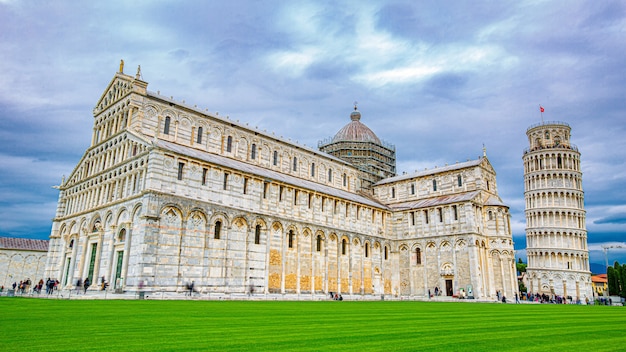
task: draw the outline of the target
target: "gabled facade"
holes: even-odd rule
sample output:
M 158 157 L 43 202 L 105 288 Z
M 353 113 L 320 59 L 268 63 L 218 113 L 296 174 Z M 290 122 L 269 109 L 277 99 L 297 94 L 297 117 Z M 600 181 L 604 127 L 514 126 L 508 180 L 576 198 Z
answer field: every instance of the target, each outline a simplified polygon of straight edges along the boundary
M 476 298 L 493 298 L 498 290 L 511 297 L 517 291 L 508 209 L 499 199 L 495 188 L 495 173 L 486 158 L 424 173 L 388 178 L 366 188 L 362 169 L 338 158 L 151 92 L 138 73 L 135 77 L 118 72 L 95 107 L 93 141 L 70 176 L 60 186 L 59 202 L 52 229 L 45 275 L 59 279 L 63 287 L 71 287 L 79 279 L 90 278 L 93 283 L 108 282 L 117 290 L 180 291 L 191 281 L 202 294 L 294 294 L 315 299 L 336 291 L 344 295 L 392 295 L 408 297 L 425 297 L 436 289 L 449 296 L 470 290 Z M 427 190 L 434 178 L 440 182 L 438 190 Z M 397 187 L 396 199 L 389 196 L 391 187 Z M 423 223 L 420 216 L 428 213 L 430 223 Z M 456 187 L 456 174 L 463 177 L 461 185 Z M 407 192 L 412 182 L 416 193 Z

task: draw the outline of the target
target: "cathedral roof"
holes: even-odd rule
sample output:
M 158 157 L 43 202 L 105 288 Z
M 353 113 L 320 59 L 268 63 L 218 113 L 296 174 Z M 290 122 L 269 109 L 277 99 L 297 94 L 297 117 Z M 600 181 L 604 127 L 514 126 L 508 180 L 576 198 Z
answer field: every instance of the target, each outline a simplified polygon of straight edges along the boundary
M 378 144 L 382 144 L 380 140 L 371 129 L 364 124 L 360 122 L 361 114 L 355 106 L 354 111 L 350 115 L 351 122 L 346 125 L 336 134 L 332 140 L 332 143 L 347 141 L 368 142 L 372 142 Z
M 0 248 L 5 249 L 21 250 L 40 251 L 48 251 L 49 241 L 47 240 L 40 240 L 20 238 L 4 237 L 0 237 Z
M 384 179 L 376 183 L 376 185 L 380 185 L 390 183 L 406 180 L 418 177 L 426 176 L 440 173 L 448 171 L 458 170 L 464 168 L 477 166 L 481 164 L 486 158 L 482 157 L 475 160 L 470 160 L 468 161 L 445 166 L 432 169 L 422 170 L 424 171 L 418 171 Z
M 489 196 L 485 202 L 484 201 L 484 205 L 489 206 L 502 206 L 509 207 L 505 204 L 504 204 L 500 198 L 492 195 L 489 195 Z
M 153 143 L 160 148 L 205 161 L 244 172 L 257 175 L 265 179 L 308 189 L 312 191 L 317 192 L 344 199 L 370 206 L 385 209 L 389 209 L 386 206 L 364 196 L 296 177 L 240 161 L 188 147 L 162 140 L 156 140 Z
M 440 196 L 406 202 L 401 203 L 393 204 L 389 206 L 392 210 L 400 211 L 404 210 L 424 208 L 443 205 L 448 204 L 468 201 L 474 199 L 481 191 L 471 191 L 456 194 Z

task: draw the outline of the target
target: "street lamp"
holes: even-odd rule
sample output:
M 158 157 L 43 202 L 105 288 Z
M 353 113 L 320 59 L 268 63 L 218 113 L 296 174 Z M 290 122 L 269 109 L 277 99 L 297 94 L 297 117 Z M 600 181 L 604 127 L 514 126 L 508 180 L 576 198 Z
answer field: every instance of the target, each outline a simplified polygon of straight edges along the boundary
M 623 246 L 618 244 L 619 245 L 602 246 L 605 256 L 605 261 L 607 273 L 607 285 L 608 283 L 608 266 L 609 268 L 608 259 L 608 250 L 611 248 L 626 248 L 626 247 Z M 606 292 L 605 290 L 604 295 L 607 296 L 608 294 L 607 290 Z
M 610 246 L 602 246 L 605 256 L 605 263 L 607 268 L 609 267 L 608 260 L 608 250 L 611 248 L 626 248 L 626 247 L 625 247 L 621 245 L 612 245 Z

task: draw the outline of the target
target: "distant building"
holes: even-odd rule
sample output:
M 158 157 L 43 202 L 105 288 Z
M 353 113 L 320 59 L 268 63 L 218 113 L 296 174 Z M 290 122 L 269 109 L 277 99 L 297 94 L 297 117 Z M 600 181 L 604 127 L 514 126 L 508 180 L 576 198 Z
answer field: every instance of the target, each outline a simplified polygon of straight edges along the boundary
M 236 121 L 213 114 L 150 91 L 138 73 L 135 77 L 118 72 L 95 105 L 92 142 L 68 178 L 61 184 L 57 211 L 53 222 L 46 275 L 59 279 L 62 287 L 69 287 L 80 278 L 103 278 L 118 290 L 136 290 L 183 291 L 186 284 L 193 281 L 200 293 L 235 294 L 297 295 L 301 298 L 321 299 L 331 292 L 362 296 L 386 294 L 401 297 L 427 297 L 429 293 L 452 297 L 460 292 L 482 299 L 495 299 L 499 292 L 512 299 L 517 288 L 509 209 L 498 196 L 495 171 L 484 153 L 479 159 L 395 177 L 395 148 L 381 140 L 360 121 L 360 111 L 351 113 L 351 122 L 328 143 L 320 143 L 321 151 L 300 145 Z
M 47 255 L 49 240 L 39 240 L 19 238 L 0 237 L 0 286 L 4 286 L 5 290 L 11 287 L 13 283 L 29 279 L 37 282 L 44 277 L 44 272 Z
M 600 275 L 595 275 L 591 276 L 592 288 L 593 288 L 594 296 L 595 297 L 605 296 L 605 292 L 608 296 L 608 285 L 607 274 L 598 274 Z
M 570 126 L 562 122 L 545 122 L 528 128 L 527 133 L 530 147 L 524 151 L 523 159 L 524 167 L 525 201 L 527 253 L 528 259 L 529 292 L 583 299 L 593 296 L 587 244 L 587 233 L 585 223 L 584 196 L 579 150 L 570 143 Z

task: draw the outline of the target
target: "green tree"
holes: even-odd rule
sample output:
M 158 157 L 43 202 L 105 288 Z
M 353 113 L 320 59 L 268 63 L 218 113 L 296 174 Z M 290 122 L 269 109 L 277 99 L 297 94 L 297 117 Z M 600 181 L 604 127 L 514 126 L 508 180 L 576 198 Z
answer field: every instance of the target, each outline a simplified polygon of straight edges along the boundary
M 609 295 L 615 294 L 620 291 L 618 290 L 619 285 L 618 280 L 615 268 L 610 266 L 607 269 L 607 279 L 608 289 Z
M 518 261 L 516 264 L 516 270 L 520 273 L 526 272 L 526 270 L 527 264 L 523 262 L 521 258 L 520 257 Z
M 624 265 L 619 266 L 620 270 L 620 286 L 621 290 L 620 292 L 620 296 L 626 298 L 626 264 L 622 264 Z
M 519 291 L 522 292 L 527 292 L 527 289 L 523 282 L 520 279 L 518 285 L 519 287 Z

